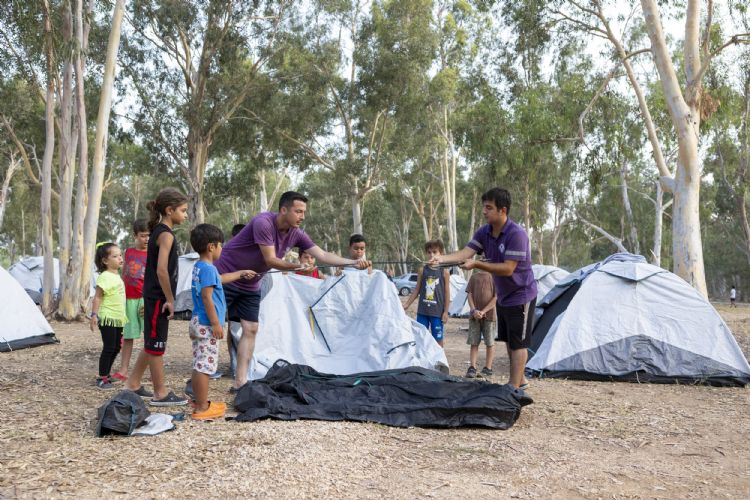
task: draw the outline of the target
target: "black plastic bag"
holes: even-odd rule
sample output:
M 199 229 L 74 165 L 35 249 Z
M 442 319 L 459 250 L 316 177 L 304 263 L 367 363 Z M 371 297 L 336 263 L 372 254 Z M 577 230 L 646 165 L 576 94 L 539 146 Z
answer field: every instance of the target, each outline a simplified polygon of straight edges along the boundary
M 98 409 L 98 415 L 95 433 L 97 437 L 102 437 L 108 435 L 131 435 L 136 428 L 144 423 L 150 412 L 140 396 L 129 390 L 122 390 Z

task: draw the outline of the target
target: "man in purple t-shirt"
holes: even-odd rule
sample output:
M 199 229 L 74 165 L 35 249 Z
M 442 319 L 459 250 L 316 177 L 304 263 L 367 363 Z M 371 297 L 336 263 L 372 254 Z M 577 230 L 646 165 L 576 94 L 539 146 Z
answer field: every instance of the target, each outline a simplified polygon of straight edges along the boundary
M 510 193 L 506 189 L 493 188 L 482 195 L 483 215 L 488 223 L 478 229 L 469 243 L 460 251 L 434 258 L 430 264 L 435 264 L 465 261 L 460 268 L 467 270 L 477 268 L 492 273 L 498 298 L 497 311 L 498 340 L 506 342 L 510 363 L 510 384 L 518 388 L 524 389 L 528 387 L 524 374 L 531 334 L 537 289 L 532 268 L 531 255 L 528 235 L 524 229 L 508 217 L 511 201 Z M 485 261 L 472 260 L 474 254 L 484 254 Z
M 305 269 L 298 264 L 284 261 L 283 257 L 291 248 L 298 247 L 322 263 L 337 266 L 355 266 L 361 269 L 366 269 L 370 263 L 364 259 L 356 260 L 346 259 L 320 249 L 300 227 L 305 217 L 306 206 L 308 199 L 300 193 L 290 191 L 282 194 L 279 203 L 279 213 L 265 212 L 254 216 L 247 225 L 223 247 L 222 254 L 215 264 L 220 273 L 225 273 L 248 269 L 259 274 L 254 279 L 237 281 L 224 287 L 229 321 L 240 321 L 242 328 L 242 334 L 237 350 L 237 366 L 233 391 L 235 391 L 247 382 L 249 364 L 252 357 L 259 326 L 260 286 L 262 274 L 272 268 L 287 271 Z

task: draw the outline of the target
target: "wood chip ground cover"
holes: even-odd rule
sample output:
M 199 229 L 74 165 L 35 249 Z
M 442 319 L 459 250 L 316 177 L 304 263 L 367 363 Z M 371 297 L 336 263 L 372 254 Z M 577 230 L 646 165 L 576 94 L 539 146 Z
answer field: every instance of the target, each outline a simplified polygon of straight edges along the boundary
M 529 392 L 535 400 L 510 431 L 397 429 L 371 424 L 314 421 L 241 423 L 183 421 L 174 431 L 150 438 L 94 438 L 92 429 L 97 407 L 113 394 L 93 387 L 101 341 L 83 324 L 54 323 L 60 344 L 0 354 L 0 498 L 95 498 L 121 496 L 145 498 L 249 497 L 342 498 L 465 498 L 525 498 L 548 497 L 585 498 L 750 498 L 750 389 L 549 380 L 534 380 Z M 180 394 L 190 373 L 190 348 L 185 321 L 171 323 L 166 372 L 169 385 Z M 453 374 L 463 375 L 467 367 L 466 320 L 452 319 L 447 327 L 446 348 Z M 750 352 L 750 308 L 717 306 L 747 356 Z M 211 383 L 212 397 L 230 402 L 228 378 Z M 508 363 L 501 353 L 495 363 L 495 382 L 504 383 Z M 222 368 L 228 361 L 223 350 Z

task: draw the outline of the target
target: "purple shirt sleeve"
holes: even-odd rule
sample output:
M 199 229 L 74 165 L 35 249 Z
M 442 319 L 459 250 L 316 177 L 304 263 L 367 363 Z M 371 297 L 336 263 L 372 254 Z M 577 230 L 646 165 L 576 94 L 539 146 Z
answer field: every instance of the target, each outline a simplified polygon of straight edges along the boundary
M 274 247 L 275 244 L 274 237 L 275 230 L 273 220 L 269 218 L 259 217 L 253 221 L 252 234 L 255 245 L 268 246 Z
M 522 261 L 527 260 L 527 257 L 529 246 L 528 238 L 525 232 L 519 230 L 511 234 L 505 242 L 506 246 L 504 254 L 505 260 Z
M 474 250 L 480 255 L 484 253 L 484 241 L 482 228 L 481 228 L 475 232 L 470 242 L 466 246 Z

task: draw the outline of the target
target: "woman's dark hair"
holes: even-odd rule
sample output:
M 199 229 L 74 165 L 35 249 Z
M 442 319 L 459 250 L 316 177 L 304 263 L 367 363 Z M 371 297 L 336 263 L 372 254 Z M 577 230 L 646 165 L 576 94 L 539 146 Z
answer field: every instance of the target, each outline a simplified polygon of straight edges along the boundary
M 163 188 L 158 194 L 154 200 L 148 202 L 146 206 L 150 213 L 148 224 L 148 230 L 152 232 L 154 228 L 161 220 L 162 216 L 166 216 L 166 211 L 168 207 L 176 208 L 188 202 L 188 198 L 181 192 L 175 188 Z
M 223 243 L 224 239 L 223 232 L 216 226 L 209 224 L 199 224 L 190 232 L 190 243 L 194 250 L 200 254 L 202 254 L 207 250 L 209 243 Z
M 95 265 L 98 272 L 103 272 L 106 270 L 106 266 L 104 262 L 105 259 L 108 258 L 112 249 L 118 246 L 117 244 L 110 242 L 99 244 L 97 247 L 95 255 Z
M 132 228 L 134 236 L 140 233 L 145 232 L 150 232 L 149 230 L 148 221 L 144 219 L 136 219 L 133 223 Z

